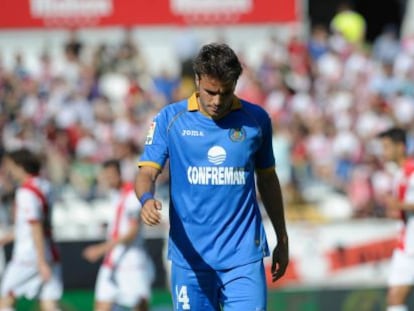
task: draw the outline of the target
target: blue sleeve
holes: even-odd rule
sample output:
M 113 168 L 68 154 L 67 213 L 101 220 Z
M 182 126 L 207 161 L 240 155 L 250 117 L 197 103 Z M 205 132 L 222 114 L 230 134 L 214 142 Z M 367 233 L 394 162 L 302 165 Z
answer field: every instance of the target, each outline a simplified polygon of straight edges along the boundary
M 144 148 L 144 151 L 138 163 L 139 166 L 152 166 L 161 169 L 164 165 L 168 157 L 168 139 L 167 134 L 168 120 L 165 108 L 154 118 L 146 137 Z
M 272 141 L 272 127 L 271 120 L 267 114 L 261 118 L 262 139 L 261 140 L 260 145 L 256 153 L 256 157 L 255 162 L 256 169 L 267 169 L 275 167 L 275 160 L 273 152 Z

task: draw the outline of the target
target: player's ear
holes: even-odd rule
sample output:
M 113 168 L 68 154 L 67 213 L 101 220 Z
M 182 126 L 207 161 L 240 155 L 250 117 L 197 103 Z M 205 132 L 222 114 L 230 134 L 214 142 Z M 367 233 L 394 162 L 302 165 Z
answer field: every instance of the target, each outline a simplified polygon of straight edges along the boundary
M 195 84 L 198 89 L 199 85 L 200 78 L 196 73 L 195 78 Z

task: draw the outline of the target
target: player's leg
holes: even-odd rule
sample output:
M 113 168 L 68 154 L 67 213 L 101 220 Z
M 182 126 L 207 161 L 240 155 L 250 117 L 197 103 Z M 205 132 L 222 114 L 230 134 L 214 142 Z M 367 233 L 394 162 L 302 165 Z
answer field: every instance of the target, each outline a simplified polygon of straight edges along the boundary
M 262 260 L 260 260 L 255 262 L 232 269 L 220 273 L 222 283 L 220 299 L 224 311 L 233 311 L 246 310 L 265 311 L 267 303 L 267 296 L 266 281 L 264 267 Z
M 411 286 L 404 285 L 402 286 L 392 286 L 388 289 L 387 298 L 387 302 L 388 306 L 387 311 L 408 311 L 408 307 L 405 304 L 406 301 L 409 294 L 411 290 Z
M 10 273 L 8 273 L 6 268 L 5 274 L 2 281 L 1 293 L 0 302 L 0 311 L 14 311 L 15 299 L 15 298 L 11 289 Z
M 41 285 L 41 289 L 39 294 L 40 306 L 41 311 L 60 311 L 59 304 L 59 300 L 61 299 L 63 292 L 63 284 L 62 279 L 61 268 L 60 264 L 53 264 L 52 267 L 52 274 L 50 279 L 46 282 Z
M 19 267 L 12 261 L 7 265 L 2 278 L 0 293 L 0 311 L 13 311 L 14 309 L 16 292 L 21 286 L 24 281 L 24 276 L 28 273 L 23 269 L 19 274 Z
M 400 250 L 395 250 L 392 257 L 391 262 L 389 273 L 388 285 L 387 300 L 387 311 L 407 311 L 408 309 L 405 304 L 413 284 L 414 284 L 414 257 L 407 254 Z
M 141 301 L 137 304 L 133 310 L 134 311 L 149 311 L 149 304 L 147 299 L 141 299 Z
M 41 300 L 40 303 L 40 310 L 43 311 L 61 311 L 61 310 L 57 301 L 53 300 Z
M 116 279 L 118 287 L 117 303 L 122 306 L 128 308 L 128 310 L 135 310 L 144 311 L 148 310 L 148 301 L 150 297 L 151 288 L 151 284 L 152 280 L 148 278 L 147 274 L 144 270 L 146 266 L 142 265 L 142 269 L 138 267 L 136 268 L 124 268 L 120 267 L 116 274 Z
M 405 305 L 396 305 L 394 306 L 388 306 L 386 310 L 387 311 L 409 311 L 408 307 Z
M 94 311 L 111 311 L 112 309 L 112 302 L 99 301 L 95 301 L 94 306 Z
M 135 281 L 137 285 L 136 292 L 139 297 L 132 311 L 149 311 L 149 302 L 151 295 L 151 286 L 154 280 L 155 274 L 155 270 L 152 263 L 148 261 L 145 265 L 141 265 L 145 269 L 137 269 L 137 274 L 135 278 Z
M 100 269 L 99 269 L 95 287 L 95 296 L 94 311 L 111 311 L 113 303 L 115 300 L 117 292 L 117 287 L 114 282 L 115 280 L 114 273 L 113 269 L 103 266 L 102 265 Z
M 219 311 L 220 309 L 218 296 L 219 292 L 219 280 L 217 274 L 214 270 L 210 270 L 194 271 L 180 267 L 173 263 L 172 262 L 171 279 L 171 291 L 174 308 L 174 310 L 178 310 L 183 311 L 190 310 Z
M 12 295 L 7 295 L 0 298 L 0 311 L 14 311 L 15 299 Z

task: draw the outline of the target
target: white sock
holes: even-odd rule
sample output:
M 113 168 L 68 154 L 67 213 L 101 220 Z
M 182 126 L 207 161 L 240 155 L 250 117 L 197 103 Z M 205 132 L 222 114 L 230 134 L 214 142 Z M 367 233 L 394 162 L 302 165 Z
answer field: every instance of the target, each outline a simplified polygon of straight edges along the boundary
M 386 310 L 387 311 L 408 311 L 408 307 L 405 305 L 395 305 L 393 306 L 388 306 Z
M 13 308 L 0 308 L 0 311 L 15 311 L 15 309 Z

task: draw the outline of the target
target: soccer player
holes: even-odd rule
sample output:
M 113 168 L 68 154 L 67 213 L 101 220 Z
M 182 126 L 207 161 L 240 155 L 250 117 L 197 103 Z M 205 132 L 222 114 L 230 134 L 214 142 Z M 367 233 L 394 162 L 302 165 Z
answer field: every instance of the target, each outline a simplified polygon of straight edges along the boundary
M 148 303 L 153 275 L 153 268 L 148 256 L 144 250 L 139 215 L 141 207 L 135 194 L 131 183 L 122 183 L 120 162 L 116 160 L 108 160 L 103 165 L 103 179 L 107 184 L 108 188 L 112 190 L 113 206 L 113 215 L 109 224 L 107 240 L 101 243 L 89 246 L 84 251 L 84 257 L 91 262 L 95 262 L 105 255 L 97 277 L 95 291 L 95 311 L 111 311 L 114 304 L 137 311 L 143 311 L 148 310 Z
M 285 225 L 284 210 L 280 185 L 274 168 L 275 162 L 272 150 L 272 133 L 271 120 L 265 111 L 258 106 L 238 98 L 234 94 L 237 81 L 242 71 L 241 63 L 229 45 L 213 43 L 203 46 L 194 60 L 195 81 L 197 90 L 190 98 L 167 106 L 155 117 L 147 135 L 143 154 L 138 164 L 140 168 L 136 178 L 135 191 L 143 207 L 141 214 L 143 221 L 149 225 L 159 224 L 161 219 L 161 202 L 154 197 L 155 182 L 167 159 L 170 167 L 170 228 L 168 248 L 168 257 L 172 261 L 171 290 L 175 310 L 254 310 L 266 310 L 266 285 L 263 259 L 269 252 L 256 195 L 255 176 L 262 201 L 275 230 L 278 242 L 273 252 L 272 279 L 276 282 L 284 273 L 288 264 L 288 239 Z
M 406 133 L 403 129 L 397 128 L 392 128 L 382 132 L 378 135 L 382 143 L 384 160 L 394 162 L 398 165 L 398 169 L 395 174 L 394 183 L 394 194 L 386 197 L 386 205 L 393 210 L 397 210 L 401 211 L 401 218 L 404 225 L 400 237 L 398 244 L 393 253 L 389 274 L 387 302 L 388 306 L 387 311 L 409 311 L 406 305 L 406 301 L 414 281 L 414 159 L 407 157 Z
M 52 204 L 51 199 L 51 185 L 47 180 L 39 176 L 41 165 L 40 159 L 26 148 L 6 153 L 4 160 L 5 169 L 19 185 L 15 195 L 14 231 L 1 240 L 1 245 L 14 240 L 12 258 L 6 267 L 1 286 L 0 311 L 14 311 L 15 299 L 19 297 L 25 297 L 29 299 L 39 299 L 41 311 L 55 311 L 59 310 L 58 302 L 62 295 L 63 290 L 58 252 L 53 240 L 50 216 Z

